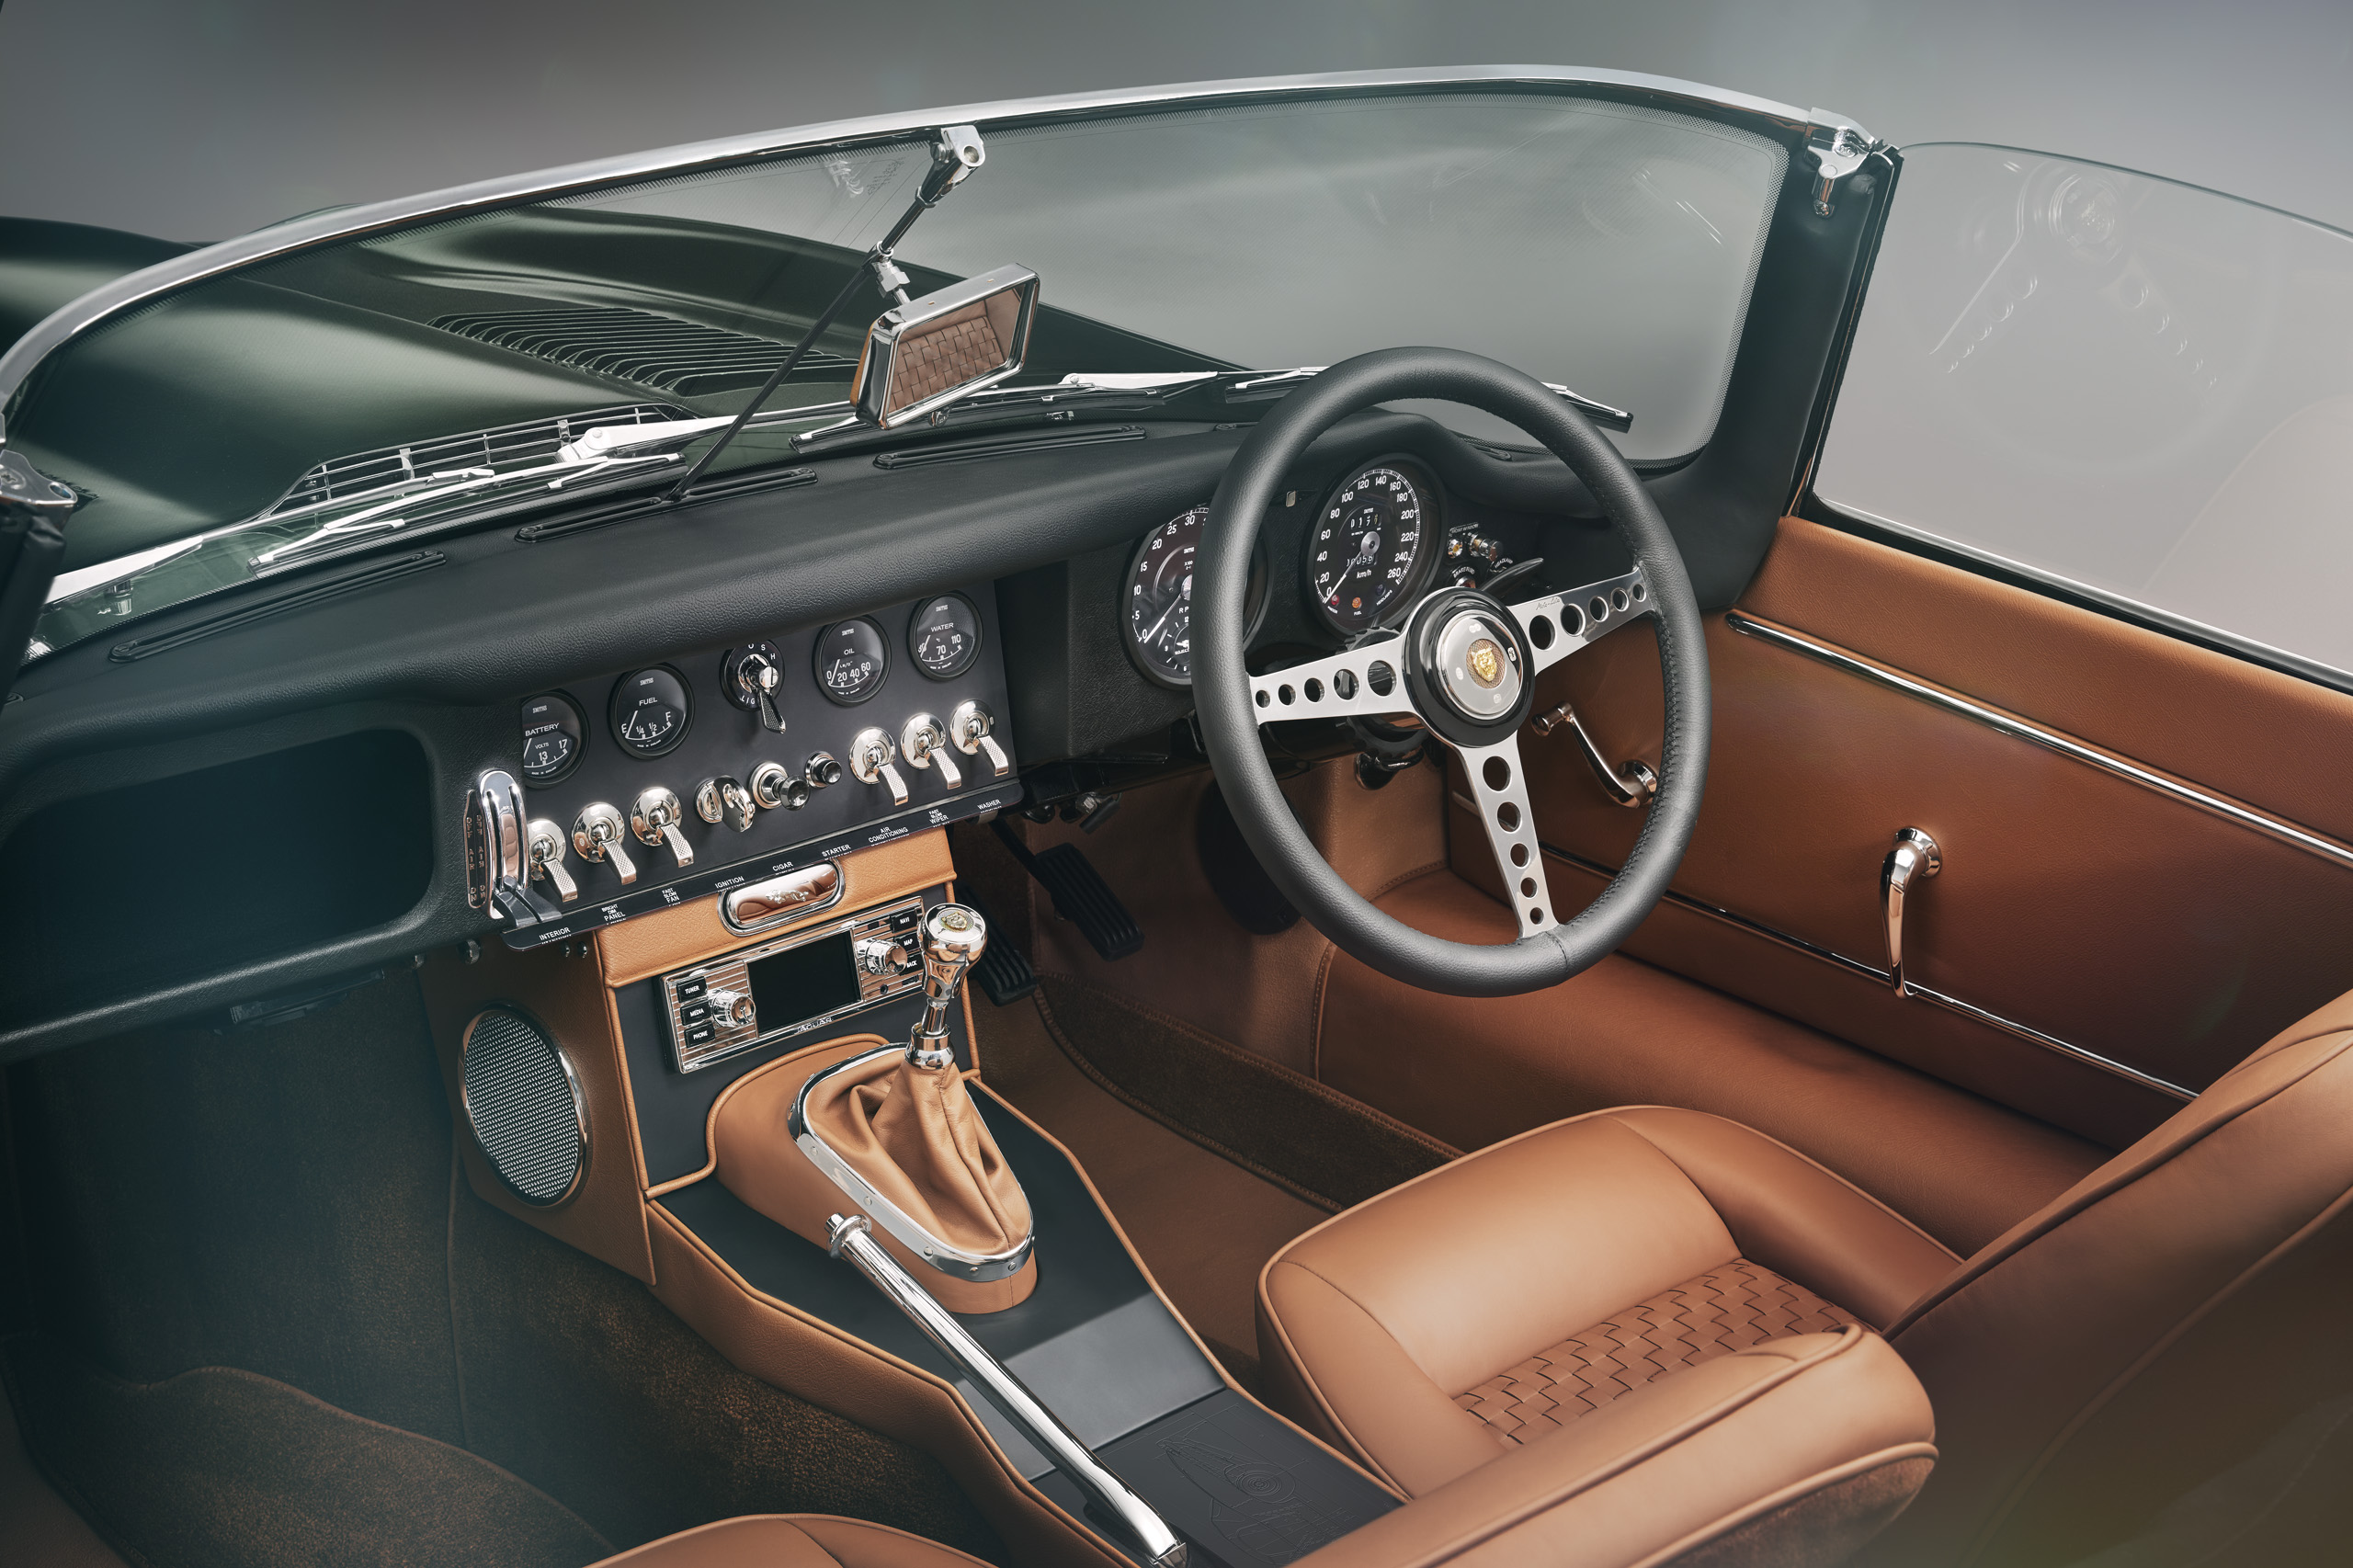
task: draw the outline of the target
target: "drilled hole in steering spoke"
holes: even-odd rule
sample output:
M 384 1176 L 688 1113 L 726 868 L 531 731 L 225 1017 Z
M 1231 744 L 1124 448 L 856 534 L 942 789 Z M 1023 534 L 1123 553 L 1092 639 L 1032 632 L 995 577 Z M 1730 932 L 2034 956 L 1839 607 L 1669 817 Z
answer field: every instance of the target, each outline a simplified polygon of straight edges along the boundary
M 1483 765 L 1482 773 L 1486 786 L 1493 790 L 1502 790 L 1511 783 L 1512 769 L 1508 759 L 1499 756 L 1487 757 Z
M 1263 708 L 1269 706 L 1270 700 L 1269 694 L 1261 688 L 1255 695 L 1255 699 L 1257 706 Z
M 1290 705 L 1297 699 L 1293 687 L 1287 684 L 1282 684 L 1277 689 L 1277 700 L 1286 706 Z
M 1514 867 L 1525 867 L 1529 861 L 1529 852 L 1527 845 L 1523 842 L 1512 844 L 1509 852 L 1509 858 Z
M 1495 821 L 1507 833 L 1517 833 L 1520 824 L 1521 815 L 1518 806 L 1512 801 L 1505 801 L 1495 809 Z
M 1548 649 L 1554 640 L 1555 631 L 1553 622 L 1549 616 L 1537 616 L 1527 629 L 1529 642 L 1539 650 Z
M 1344 700 L 1354 699 L 1358 687 L 1357 677 L 1351 670 L 1341 669 L 1335 672 L 1332 678 L 1332 688 L 1336 696 Z
M 1367 673 L 1367 684 L 1375 696 L 1384 698 L 1390 696 L 1396 683 L 1395 670 L 1386 661 L 1375 661 L 1369 667 Z
M 1545 912 L 1540 907 L 1531 907 L 1528 913 L 1529 921 L 1533 925 L 1541 925 L 1545 923 L 1546 917 Z
M 1521 877 L 1519 881 L 1519 896 L 1523 898 L 1534 898 L 1536 894 L 1536 879 L 1532 877 Z
M 1606 619 L 1609 613 L 1609 603 L 1604 597 L 1597 596 L 1589 603 L 1587 608 L 1591 619 L 1597 623 Z
M 1581 632 L 1585 624 L 1585 618 L 1582 611 L 1574 605 L 1564 603 L 1561 608 L 1560 614 L 1562 628 L 1567 636 L 1575 636 Z
M 1324 694 L 1324 687 L 1320 680 L 1311 677 L 1303 683 L 1303 693 L 1308 702 L 1320 702 Z
M 1631 602 L 1631 597 L 1628 590 L 1622 587 L 1613 591 L 1611 600 L 1613 608 L 1621 612 L 1627 609 Z

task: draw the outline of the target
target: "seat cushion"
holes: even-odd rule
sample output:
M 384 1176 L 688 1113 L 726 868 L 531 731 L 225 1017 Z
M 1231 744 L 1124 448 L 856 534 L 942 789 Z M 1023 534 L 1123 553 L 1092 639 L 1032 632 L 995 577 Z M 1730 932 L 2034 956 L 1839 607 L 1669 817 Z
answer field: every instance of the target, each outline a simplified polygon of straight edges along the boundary
M 1786 1146 L 1717 1117 L 1665 1108 L 1627 1108 L 1552 1124 L 1458 1161 L 1336 1217 L 1279 1252 L 1261 1275 L 1258 1305 L 1262 1358 L 1276 1402 L 1410 1495 L 1419 1496 L 1663 1377 L 1790 1335 L 1889 1323 L 1959 1266 L 1953 1255 L 1883 1206 Z
M 606 1560 L 591 1568 L 985 1568 L 979 1561 L 957 1551 L 894 1528 L 857 1520 L 824 1515 L 765 1515 L 730 1518 L 663 1538 Z

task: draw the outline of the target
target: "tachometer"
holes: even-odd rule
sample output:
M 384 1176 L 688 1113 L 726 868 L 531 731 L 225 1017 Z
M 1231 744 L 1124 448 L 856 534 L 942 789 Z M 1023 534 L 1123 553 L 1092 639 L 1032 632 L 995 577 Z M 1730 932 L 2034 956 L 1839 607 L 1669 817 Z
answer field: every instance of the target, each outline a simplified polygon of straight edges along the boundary
M 1410 604 L 1429 575 L 1444 535 L 1428 483 L 1410 476 L 1401 464 L 1381 463 L 1357 472 L 1331 492 L 1307 540 L 1303 578 L 1321 614 L 1335 630 L 1349 635 L 1382 623 Z
M 1199 506 L 1154 530 L 1140 544 L 1123 584 L 1122 629 L 1127 648 L 1141 670 L 1158 684 L 1179 688 L 1190 686 L 1191 586 L 1194 562 L 1210 508 Z M 1256 631 L 1264 608 L 1266 575 L 1263 556 L 1254 554 L 1246 597 L 1245 620 L 1251 633 Z

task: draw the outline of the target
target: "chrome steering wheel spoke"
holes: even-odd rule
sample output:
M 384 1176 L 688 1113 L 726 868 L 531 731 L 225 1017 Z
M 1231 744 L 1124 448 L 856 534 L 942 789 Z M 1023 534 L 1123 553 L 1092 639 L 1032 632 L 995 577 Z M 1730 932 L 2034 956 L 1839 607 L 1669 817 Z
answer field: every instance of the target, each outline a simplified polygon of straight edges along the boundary
M 1515 733 L 1490 745 L 1454 747 L 1463 765 L 1471 795 L 1517 918 L 1519 937 L 1524 939 L 1556 923 L 1529 800 L 1518 736 Z
M 1249 679 L 1253 710 L 1258 723 L 1294 719 L 1327 719 L 1415 712 L 1405 681 L 1404 638 L 1393 636 Z
M 1639 568 L 1627 574 L 1507 607 L 1518 620 L 1534 653 L 1534 674 L 1539 674 L 1582 648 L 1636 619 L 1657 613 L 1643 571 Z

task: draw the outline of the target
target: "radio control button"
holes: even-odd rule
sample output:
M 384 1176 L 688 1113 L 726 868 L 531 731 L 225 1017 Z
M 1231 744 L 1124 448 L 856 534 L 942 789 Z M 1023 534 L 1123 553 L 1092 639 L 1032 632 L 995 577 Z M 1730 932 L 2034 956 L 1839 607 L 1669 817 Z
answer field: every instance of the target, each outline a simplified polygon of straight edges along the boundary
M 676 995 L 681 1002 L 702 997 L 708 990 L 708 980 L 703 974 L 697 973 L 680 982 L 676 989 Z
M 703 1022 L 710 1017 L 711 1008 L 709 1003 L 698 1001 L 680 1007 L 679 1017 L 682 1022 L 689 1025 Z
M 755 1004 L 749 994 L 726 990 L 716 990 L 710 994 L 708 1006 L 715 1021 L 722 1027 L 741 1028 L 752 1025 L 756 1020 Z
M 710 1043 L 715 1038 L 717 1030 L 714 1025 L 707 1022 L 688 1028 L 685 1032 L 686 1042 L 689 1045 L 701 1045 Z

